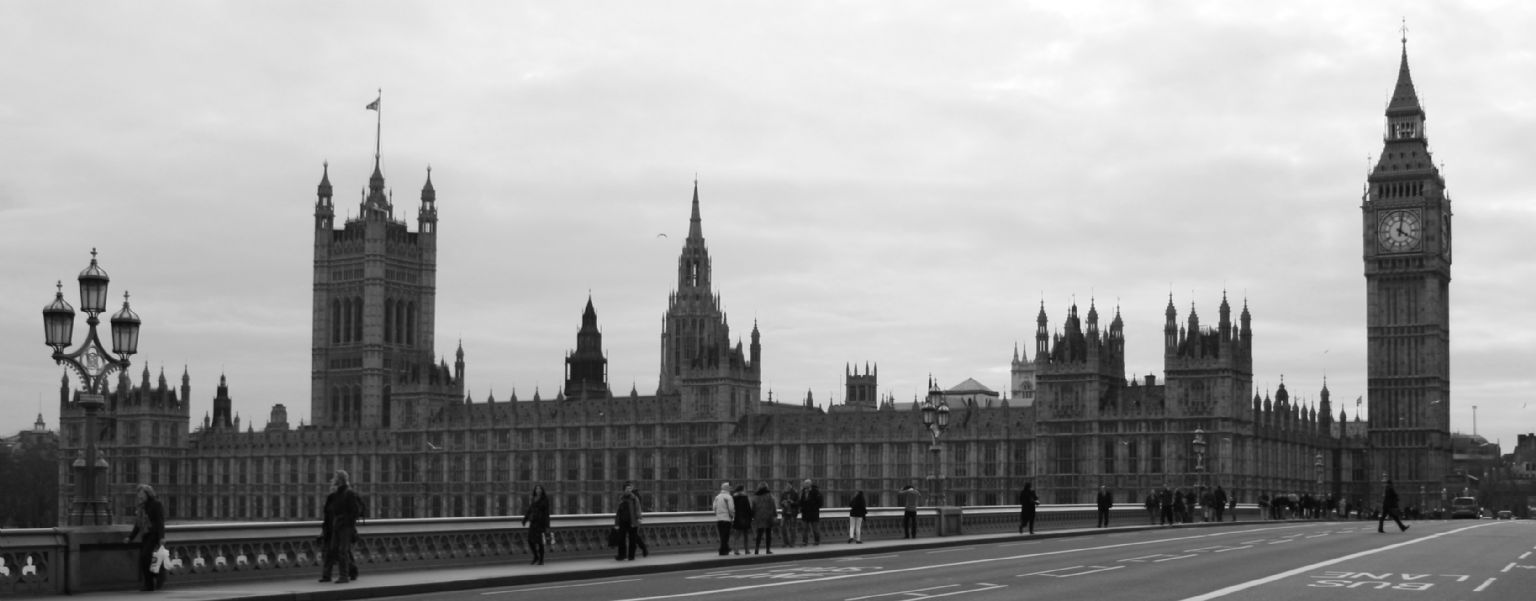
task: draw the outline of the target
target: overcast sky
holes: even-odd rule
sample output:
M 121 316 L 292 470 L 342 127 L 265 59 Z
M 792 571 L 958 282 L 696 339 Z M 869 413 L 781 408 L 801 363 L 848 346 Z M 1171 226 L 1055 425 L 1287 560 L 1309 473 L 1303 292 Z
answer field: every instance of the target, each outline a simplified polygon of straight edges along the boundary
M 1533 432 L 1536 342 L 1530 170 L 1536 163 L 1536 4 L 1525 2 L 500 2 L 3 2 L 0 12 L 0 380 L 0 435 L 28 427 L 39 413 L 56 428 L 59 373 L 43 343 L 40 312 L 63 278 L 69 303 L 79 306 L 74 279 L 97 247 L 116 299 L 126 288 L 145 325 L 131 374 L 191 371 L 193 416 L 201 420 L 224 373 L 243 423 L 263 427 L 272 404 L 286 404 L 291 422 L 308 421 L 313 207 L 323 162 L 329 161 L 338 211 L 353 216 L 372 166 L 376 114 L 363 109 L 383 89 L 382 164 L 399 216 L 413 223 L 428 165 L 439 200 L 437 353 L 449 358 L 462 338 L 474 400 L 555 394 L 589 293 L 598 313 L 615 393 L 656 390 L 660 328 L 684 235 L 696 176 L 715 281 L 736 338 L 761 327 L 765 390 L 784 400 L 841 401 L 845 364 L 879 364 L 881 392 L 910 403 L 931 373 L 945 388 L 969 377 L 1005 392 L 1014 345 L 1030 351 L 1041 301 L 1056 331 L 1073 301 L 1125 319 L 1128 377 L 1162 373 L 1162 314 L 1171 294 L 1183 323 L 1191 306 L 1212 326 L 1223 294 L 1253 312 L 1255 387 L 1268 395 L 1283 379 L 1293 398 L 1315 404 L 1325 377 L 1337 410 L 1365 393 L 1366 342 L 1360 199 L 1371 156 L 1377 156 L 1407 19 L 1409 64 L 1428 115 L 1429 140 L 1454 198 L 1456 244 L 1452 286 L 1452 429 L 1479 433 L 1512 449 L 1516 434 Z

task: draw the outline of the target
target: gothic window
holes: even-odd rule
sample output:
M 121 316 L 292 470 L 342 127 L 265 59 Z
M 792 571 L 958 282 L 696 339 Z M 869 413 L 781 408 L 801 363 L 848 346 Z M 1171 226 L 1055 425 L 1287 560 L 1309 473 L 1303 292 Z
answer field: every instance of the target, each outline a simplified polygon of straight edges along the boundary
M 1107 438 L 1103 440 L 1102 474 L 1113 474 L 1118 472 L 1115 465 L 1115 459 L 1117 442 L 1111 438 Z
M 1149 454 L 1148 473 L 1163 473 L 1163 441 L 1159 440 L 1152 440 L 1150 444 Z
M 361 423 L 362 409 L 362 401 L 361 388 L 357 386 L 353 386 L 351 393 L 351 401 L 350 422 L 356 426 Z
M 392 386 L 386 386 L 383 390 L 381 399 L 380 418 L 382 427 L 387 428 L 391 427 L 392 395 Z
M 1133 474 L 1138 473 L 1139 469 L 1139 443 L 1136 441 L 1127 441 L 1126 445 L 1127 451 L 1127 472 Z
M 415 342 L 414 336 L 416 328 L 417 316 L 417 308 L 414 302 L 407 303 L 405 330 L 405 337 L 407 346 L 413 346 Z

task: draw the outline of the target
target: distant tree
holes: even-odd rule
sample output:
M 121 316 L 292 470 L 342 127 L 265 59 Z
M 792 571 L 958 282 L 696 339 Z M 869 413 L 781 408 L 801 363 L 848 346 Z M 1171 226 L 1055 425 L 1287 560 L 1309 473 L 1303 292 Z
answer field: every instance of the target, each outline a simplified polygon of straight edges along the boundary
M 50 437 L 34 439 L 13 449 L 0 448 L 0 487 L 0 525 L 9 528 L 29 528 L 52 527 L 58 525 L 58 454 L 56 441 Z

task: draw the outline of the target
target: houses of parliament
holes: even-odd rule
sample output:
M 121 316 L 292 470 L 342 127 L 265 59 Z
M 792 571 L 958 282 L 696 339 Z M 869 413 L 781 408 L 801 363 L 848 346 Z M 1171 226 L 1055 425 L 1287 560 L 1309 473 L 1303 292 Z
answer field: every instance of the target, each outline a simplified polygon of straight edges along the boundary
M 651 394 L 611 389 L 597 308 L 589 297 L 580 314 L 575 349 L 564 356 L 564 385 L 553 397 L 470 399 L 465 348 L 457 348 L 452 365 L 436 359 L 437 196 L 428 170 L 413 227 L 397 217 L 377 158 L 357 215 L 338 225 L 327 167 L 317 187 L 313 216 L 311 423 L 295 427 L 280 403 L 260 431 L 232 416 L 231 384 L 219 376 L 211 414 L 193 421 L 191 375 L 184 370 L 176 387 L 145 369 L 137 383 L 123 373 L 108 396 L 101 433 L 87 433 L 69 380 L 61 382 L 60 517 L 74 492 L 70 465 L 88 436 L 98 436 L 108 464 L 109 504 L 117 521 L 131 520 L 135 483 L 155 485 L 173 521 L 270 521 L 316 519 L 332 470 L 347 468 L 376 518 L 515 515 L 533 484 L 548 488 L 557 514 L 612 512 L 620 482 L 637 481 L 649 511 L 703 511 L 720 481 L 767 483 L 776 491 L 791 481 L 814 478 L 837 506 L 862 489 L 875 506 L 896 505 L 895 491 L 908 484 L 942 491 L 946 504 L 1009 505 L 1027 480 L 1047 503 L 1089 503 L 1103 484 L 1119 503 L 1136 503 L 1153 489 L 1219 485 L 1244 503 L 1264 495 L 1309 494 L 1376 504 L 1382 477 L 1394 477 L 1406 505 L 1438 505 L 1449 464 L 1449 359 L 1450 201 L 1427 147 L 1425 116 L 1412 85 L 1405 44 L 1394 94 L 1386 110 L 1385 146 L 1360 199 L 1362 248 L 1368 307 L 1368 422 L 1335 406 L 1325 381 L 1299 385 L 1315 403 L 1294 402 L 1284 380 L 1272 393 L 1254 388 L 1254 350 L 1264 340 L 1247 303 L 1222 297 L 1203 323 L 1194 304 L 1166 300 L 1162 378 L 1127 379 L 1124 359 L 1127 342 L 1118 309 L 1039 306 L 1032 347 L 1012 357 L 1011 393 L 1006 398 L 970 380 L 948 389 L 930 383 L 929 398 L 950 404 L 952 420 L 939 439 L 939 481 L 928 480 L 931 436 L 910 404 L 878 394 L 878 366 L 845 366 L 845 399 L 830 406 L 763 398 L 762 375 L 773 344 L 754 324 L 745 341 L 733 337 L 715 289 L 697 182 L 662 327 L 657 387 Z

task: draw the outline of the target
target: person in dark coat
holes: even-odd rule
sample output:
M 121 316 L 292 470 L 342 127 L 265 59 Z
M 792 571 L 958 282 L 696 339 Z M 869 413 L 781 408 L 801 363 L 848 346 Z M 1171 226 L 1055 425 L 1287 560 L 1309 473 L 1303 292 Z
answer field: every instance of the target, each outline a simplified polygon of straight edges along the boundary
M 356 576 L 356 569 L 352 554 L 352 546 L 356 536 L 357 521 L 364 516 L 365 510 L 361 498 L 350 488 L 348 472 L 339 469 L 334 472 L 332 481 L 336 489 L 328 495 L 324 509 L 323 537 L 326 543 L 320 582 L 331 582 L 332 567 L 340 566 L 335 582 L 339 584 L 347 583 Z
M 145 483 L 137 486 L 138 513 L 133 527 L 125 542 L 130 542 L 142 532 L 143 537 L 140 543 L 138 562 L 138 571 L 142 582 L 141 591 L 152 591 L 163 587 L 168 566 L 161 565 L 157 574 L 150 569 L 154 554 L 163 543 L 165 528 L 165 518 L 163 506 L 153 488 Z
M 1040 501 L 1030 482 L 1026 482 L 1018 497 L 1018 503 L 1020 507 L 1020 518 L 1019 533 L 1024 533 L 1027 529 L 1029 534 L 1033 534 L 1037 507 Z
M 897 495 L 903 507 L 903 539 L 917 539 L 917 518 L 920 493 L 909 483 Z
M 791 481 L 786 483 L 779 500 L 779 508 L 781 512 L 781 544 L 785 547 L 793 547 L 799 513 L 799 494 Z
M 801 518 L 804 527 L 802 545 L 812 544 L 819 545 L 820 541 L 819 521 L 820 511 L 823 505 L 823 495 L 816 484 L 810 479 L 805 479 L 800 494 L 800 506 Z
M 1160 524 L 1164 526 L 1172 526 L 1175 522 L 1175 514 L 1176 496 L 1173 490 L 1166 483 L 1159 495 L 1159 505 L 1161 512 Z
M 550 502 L 543 485 L 535 485 L 522 517 L 522 525 L 528 526 L 527 535 L 529 547 L 532 554 L 531 565 L 543 565 L 545 554 L 545 542 L 550 526 Z
M 1402 532 L 1410 528 L 1401 521 L 1398 495 L 1393 486 L 1391 478 L 1385 481 L 1385 488 L 1381 514 L 1378 521 L 1378 533 L 1384 533 L 1384 526 L 1386 518 L 1391 516 Z
M 757 554 L 760 548 L 765 548 L 768 555 L 772 553 L 771 547 L 773 534 L 772 530 L 778 513 L 778 502 L 771 493 L 766 483 L 762 483 L 751 500 L 752 525 L 756 533 L 753 553 Z
M 1109 523 L 1109 516 L 1110 510 L 1113 504 L 1112 495 L 1105 485 L 1100 485 L 1096 500 L 1097 506 L 1098 520 L 1097 527 L 1107 527 Z
M 1222 487 L 1218 485 L 1212 494 L 1212 507 L 1214 514 L 1214 521 L 1219 522 L 1223 522 L 1228 500 L 1227 494 Z
M 733 553 L 746 554 L 751 541 L 752 525 L 755 513 L 751 503 L 750 497 L 746 494 L 744 484 L 737 484 L 733 490 L 732 499 L 734 508 L 733 515 L 732 527 L 740 541 L 739 551 L 733 549 Z
M 854 496 L 849 505 L 849 543 L 854 544 L 862 544 L 862 526 L 867 515 L 867 505 L 863 491 L 856 491 Z
M 616 560 L 634 560 L 636 550 L 640 545 L 638 529 L 642 518 L 640 502 L 632 481 L 626 481 L 619 499 L 618 507 L 615 514 L 615 526 L 619 531 Z

